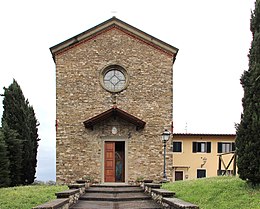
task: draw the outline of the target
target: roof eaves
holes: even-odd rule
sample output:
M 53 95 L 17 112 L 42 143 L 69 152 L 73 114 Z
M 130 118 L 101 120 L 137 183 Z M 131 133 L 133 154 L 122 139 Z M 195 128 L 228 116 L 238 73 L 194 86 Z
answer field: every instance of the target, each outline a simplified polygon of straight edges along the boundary
M 85 128 L 89 128 L 93 130 L 93 126 L 113 116 L 117 116 L 122 119 L 127 121 L 135 125 L 137 130 L 144 128 L 146 122 L 145 122 L 130 114 L 116 107 L 112 107 L 112 108 L 106 111 L 91 118 L 83 122 Z
M 122 28 L 146 41 L 156 45 L 164 49 L 165 50 L 170 52 L 174 54 L 174 60 L 178 52 L 178 48 L 177 48 L 166 43 L 142 31 L 115 17 L 113 17 L 81 33 L 58 44 L 51 47 L 50 50 L 52 54 L 53 58 L 54 58 L 56 53 L 65 49 L 66 48 L 78 43 L 90 37 L 95 35 L 95 34 L 108 28 L 114 25 Z

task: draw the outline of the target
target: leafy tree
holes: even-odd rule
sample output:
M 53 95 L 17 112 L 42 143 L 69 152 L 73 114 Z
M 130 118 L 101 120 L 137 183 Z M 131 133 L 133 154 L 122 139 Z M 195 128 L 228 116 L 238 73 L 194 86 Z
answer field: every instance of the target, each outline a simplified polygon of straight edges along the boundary
M 5 141 L 7 147 L 8 155 L 7 154 L 10 163 L 9 168 L 10 174 L 10 186 L 16 186 L 22 184 L 21 178 L 22 174 L 22 143 L 18 136 L 17 132 L 11 129 L 10 128 L 5 121 L 4 123 L 3 121 L 2 127 L 2 131 L 3 137 Z
M 22 159 L 21 174 L 20 178 L 22 184 L 28 184 L 33 183 L 34 179 L 35 179 L 36 167 L 37 160 L 36 160 L 38 144 L 39 139 L 38 138 L 37 120 L 35 117 L 34 111 L 32 106 L 30 106 L 28 100 L 26 100 L 20 87 L 18 83 L 14 79 L 13 82 L 8 88 L 4 88 L 4 101 L 3 99 L 4 110 L 2 120 L 2 124 L 6 123 L 9 128 L 16 131 L 19 137 L 17 137 L 20 141 L 22 152 Z
M 244 96 L 242 100 L 243 106 L 243 113 L 241 116 L 241 121 L 237 128 L 237 136 L 236 141 L 238 160 L 237 162 L 239 175 L 241 179 L 246 180 L 252 183 L 253 185 L 260 184 L 260 0 L 256 0 L 255 5 L 255 9 L 251 16 L 251 27 L 250 27 L 253 37 L 251 48 L 249 52 L 249 70 L 244 72 L 241 78 L 241 83 L 244 89 Z
M 8 156 L 7 147 L 5 143 L 4 136 L 1 129 L 0 130 L 0 169 L 0 187 L 8 187 L 10 184 L 10 178 L 9 173 L 10 175 L 9 166 L 9 161 Z

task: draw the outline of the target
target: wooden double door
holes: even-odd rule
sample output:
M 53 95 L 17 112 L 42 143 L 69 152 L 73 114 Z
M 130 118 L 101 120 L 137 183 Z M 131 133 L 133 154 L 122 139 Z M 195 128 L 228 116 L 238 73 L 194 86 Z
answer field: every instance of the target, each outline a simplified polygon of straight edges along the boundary
M 123 141 L 117 141 L 115 142 L 111 141 L 107 141 L 105 142 L 104 155 L 104 181 L 107 182 L 125 182 L 125 142 Z

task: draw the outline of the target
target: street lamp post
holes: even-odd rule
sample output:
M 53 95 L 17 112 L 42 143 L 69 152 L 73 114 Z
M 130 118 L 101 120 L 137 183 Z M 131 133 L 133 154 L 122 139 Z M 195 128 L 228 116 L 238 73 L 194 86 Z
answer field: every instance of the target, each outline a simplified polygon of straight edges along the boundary
M 170 133 L 171 134 L 166 128 L 165 130 L 162 134 L 162 139 L 164 150 L 164 164 L 163 177 L 163 181 L 165 182 L 167 181 L 166 168 L 166 144 L 170 137 Z

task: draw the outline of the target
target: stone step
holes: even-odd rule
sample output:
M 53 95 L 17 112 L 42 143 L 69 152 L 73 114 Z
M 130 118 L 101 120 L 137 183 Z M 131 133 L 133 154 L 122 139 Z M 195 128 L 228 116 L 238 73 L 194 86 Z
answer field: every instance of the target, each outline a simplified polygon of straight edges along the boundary
M 78 202 L 70 207 L 70 209 L 160 209 L 163 207 L 152 200 L 151 196 L 145 194 L 143 189 L 139 186 L 123 184 L 115 184 L 111 184 L 93 185 L 85 190 L 87 192 L 80 197 Z
M 69 208 L 72 209 L 122 209 L 161 209 L 162 207 L 158 204 L 151 200 L 135 200 L 133 201 L 124 201 L 120 202 L 108 201 L 80 201 L 71 207 Z
M 104 188 L 109 187 L 114 187 L 112 188 L 117 187 L 115 188 L 122 187 L 120 188 L 125 187 L 127 188 L 132 187 L 137 187 L 137 188 L 141 186 L 135 185 L 131 185 L 123 183 L 106 183 L 104 184 L 92 184 L 91 187 L 100 187 Z
M 150 200 L 151 198 L 149 195 L 145 194 L 142 192 L 122 193 L 92 193 L 88 192 L 79 198 L 81 199 L 79 200 L 92 201 L 123 201 L 140 200 Z
M 175 194 L 175 192 L 170 191 L 163 189 L 152 189 L 151 192 L 162 196 L 163 197 L 173 197 Z
M 88 192 L 95 193 L 101 193 L 99 192 L 106 193 L 129 193 L 138 192 L 142 192 L 144 191 L 143 188 L 139 187 L 90 187 L 85 190 L 88 194 Z
M 76 180 L 76 183 L 80 184 L 84 184 L 89 182 L 86 180 Z
M 144 183 L 144 187 L 156 188 L 160 189 L 158 188 L 161 188 L 162 184 L 154 183 Z
M 80 184 L 78 183 L 74 184 L 72 184 L 68 185 L 69 189 L 77 189 L 85 187 L 85 184 L 83 183 Z

